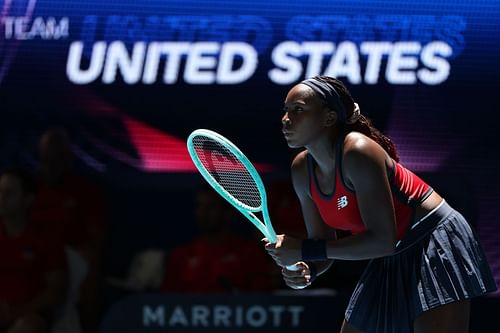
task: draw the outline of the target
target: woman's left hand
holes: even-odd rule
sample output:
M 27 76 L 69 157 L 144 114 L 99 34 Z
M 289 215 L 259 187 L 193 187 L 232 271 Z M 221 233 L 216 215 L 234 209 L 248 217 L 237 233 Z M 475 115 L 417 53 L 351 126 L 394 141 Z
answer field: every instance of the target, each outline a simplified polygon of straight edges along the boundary
M 277 242 L 273 244 L 266 237 L 262 240 L 266 242 L 265 248 L 278 265 L 282 267 L 292 265 L 302 260 L 302 255 L 301 250 L 302 244 L 302 240 L 283 234 L 281 235 L 277 235 Z

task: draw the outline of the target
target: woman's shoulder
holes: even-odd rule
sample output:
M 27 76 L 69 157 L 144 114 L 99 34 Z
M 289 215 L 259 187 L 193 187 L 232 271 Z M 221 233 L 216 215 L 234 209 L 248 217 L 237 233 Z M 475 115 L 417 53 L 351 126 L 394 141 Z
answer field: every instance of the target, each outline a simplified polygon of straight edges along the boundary
M 346 134 L 343 141 L 343 145 L 342 149 L 344 158 L 350 159 L 352 158 L 357 159 L 361 157 L 368 158 L 379 158 L 386 159 L 388 156 L 382 147 L 376 141 L 364 134 L 359 132 L 352 131 Z
M 369 137 L 359 132 L 351 132 L 346 135 L 343 144 L 342 163 L 345 176 L 349 181 L 358 176 L 364 178 L 373 170 L 384 170 L 392 164 L 392 160 L 391 158 L 381 145 Z
M 344 135 L 343 144 L 343 151 L 358 150 L 362 150 L 367 148 L 373 145 L 379 145 L 375 141 L 366 135 L 360 132 L 352 131 Z

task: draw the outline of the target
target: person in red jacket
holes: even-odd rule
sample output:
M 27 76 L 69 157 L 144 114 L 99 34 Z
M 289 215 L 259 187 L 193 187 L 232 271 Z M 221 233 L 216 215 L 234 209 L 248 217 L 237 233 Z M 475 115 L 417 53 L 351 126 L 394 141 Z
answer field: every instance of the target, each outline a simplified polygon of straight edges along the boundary
M 237 213 L 233 207 L 223 199 L 211 188 L 205 188 L 196 193 L 195 208 L 195 213 L 199 234 L 196 238 L 173 249 L 168 256 L 161 291 L 168 292 L 197 293 L 222 293 L 268 291 L 276 287 L 276 277 L 279 273 L 259 245 L 258 238 L 251 237 L 247 238 L 235 230 L 236 223 L 248 223 L 239 221 L 234 221 Z
M 64 303 L 66 292 L 66 259 L 61 239 L 54 237 L 42 237 L 30 218 L 30 211 L 34 198 L 34 182 L 28 174 L 19 170 L 12 169 L 2 173 L 0 177 L 0 331 L 11 332 L 37 333 L 48 332 L 51 320 L 57 309 Z
M 308 286 L 318 274 L 325 272 L 335 259 L 352 260 L 370 259 L 366 269 L 353 293 L 345 314 L 345 320 L 341 332 L 427 333 L 468 332 L 470 298 L 496 290 L 496 285 L 483 251 L 473 230 L 461 214 L 448 205 L 444 199 L 426 183 L 400 163 L 394 144 L 371 124 L 370 120 L 363 115 L 345 85 L 337 78 L 318 76 L 303 81 L 289 91 L 284 104 L 283 133 L 290 148 L 306 148 L 295 156 L 291 168 L 293 184 L 301 205 L 308 235 L 307 240 L 280 234 L 276 244 L 266 243 L 265 247 L 278 265 L 283 267 L 297 263 L 302 268 L 298 271 L 281 270 L 285 281 L 291 288 L 302 288 Z M 336 230 L 350 231 L 350 235 L 337 239 Z
M 75 171 L 73 167 L 73 151 L 69 134 L 65 128 L 53 127 L 44 131 L 39 140 L 39 149 L 40 167 L 37 174 L 37 194 L 33 207 L 33 218 L 38 227 L 50 234 L 56 234 L 65 240 L 65 244 L 68 249 L 76 254 L 79 274 L 85 275 L 77 281 L 71 281 L 71 298 L 76 298 L 82 329 L 86 333 L 92 333 L 97 331 L 101 301 L 99 291 L 102 279 L 102 261 L 106 224 L 106 202 L 101 188 L 93 181 L 87 177 Z M 70 267 L 75 265 L 70 262 Z

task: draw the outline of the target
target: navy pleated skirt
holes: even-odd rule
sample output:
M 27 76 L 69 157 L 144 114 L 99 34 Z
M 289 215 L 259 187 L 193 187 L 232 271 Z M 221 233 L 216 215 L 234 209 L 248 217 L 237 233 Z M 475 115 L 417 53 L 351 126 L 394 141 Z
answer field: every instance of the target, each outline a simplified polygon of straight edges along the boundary
M 482 295 L 497 290 L 495 281 L 477 237 L 463 216 L 444 202 L 431 214 L 413 225 L 403 240 L 397 244 L 395 255 L 370 260 L 354 291 L 346 311 L 345 318 L 353 326 L 366 333 L 413 333 L 413 321 L 423 312 L 441 305 Z

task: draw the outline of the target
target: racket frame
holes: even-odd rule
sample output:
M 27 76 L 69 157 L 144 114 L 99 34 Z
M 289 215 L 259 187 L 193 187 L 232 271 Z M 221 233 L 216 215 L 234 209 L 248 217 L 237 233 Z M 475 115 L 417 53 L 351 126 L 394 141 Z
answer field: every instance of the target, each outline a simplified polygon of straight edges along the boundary
M 205 180 L 224 198 L 229 202 L 257 227 L 260 232 L 272 243 L 276 243 L 277 237 L 274 229 L 271 223 L 267 206 L 267 196 L 263 182 L 258 172 L 250 161 L 236 145 L 223 136 L 213 131 L 205 129 L 197 129 L 190 134 L 187 140 L 187 145 L 188 151 L 196 167 Z M 216 141 L 235 155 L 248 171 L 256 185 L 261 197 L 261 203 L 259 207 L 251 207 L 239 201 L 221 186 L 207 170 L 199 158 L 194 148 L 193 139 L 198 136 L 204 136 Z M 262 221 L 254 214 L 260 212 L 264 221 Z

